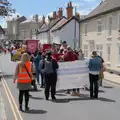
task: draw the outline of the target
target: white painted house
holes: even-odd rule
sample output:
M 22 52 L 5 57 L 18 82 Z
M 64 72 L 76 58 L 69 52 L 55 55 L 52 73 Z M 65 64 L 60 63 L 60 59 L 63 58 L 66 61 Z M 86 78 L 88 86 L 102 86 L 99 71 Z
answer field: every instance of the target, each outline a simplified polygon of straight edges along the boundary
M 75 17 L 74 16 L 70 18 L 71 19 L 65 20 L 67 21 L 59 26 L 56 26 L 52 31 L 51 37 L 52 36 L 54 38 L 59 39 L 61 41 L 66 41 L 68 44 L 69 45 L 73 48 L 77 49 L 78 47 L 79 49 L 80 41 L 80 24 L 79 20 Z
M 59 8 L 58 13 L 58 14 L 55 12 L 53 12 L 53 20 L 49 21 L 49 24 L 44 24 L 40 29 L 37 35 L 37 37 L 40 41 L 42 43 L 52 43 L 58 41 L 58 42 L 63 41 L 67 41 L 68 44 L 73 48 L 75 46 L 76 49 L 77 45 L 77 44 L 74 45 L 74 43 L 78 42 L 78 46 L 79 45 L 80 37 L 80 31 L 78 15 L 77 14 L 75 18 L 73 15 L 73 9 L 72 2 L 69 2 L 66 9 L 66 16 L 67 17 L 63 16 L 63 12 L 62 8 Z
M 67 19 L 63 16 L 63 17 L 55 19 L 49 22 L 48 24 L 44 23 L 40 29 L 41 30 L 37 30 L 39 31 L 37 34 L 37 39 L 39 39 L 42 44 L 47 43 L 52 43 L 53 37 L 51 36 L 51 32 L 54 28 L 54 27 L 58 25 L 63 21 Z
M 107 65 L 108 68 L 116 70 L 119 70 L 120 62 L 120 0 L 104 0 L 89 14 L 80 22 L 80 37 L 82 48 L 84 52 L 86 57 L 89 57 L 92 51 L 94 50 L 98 51 L 99 55 L 101 55 L 105 61 Z

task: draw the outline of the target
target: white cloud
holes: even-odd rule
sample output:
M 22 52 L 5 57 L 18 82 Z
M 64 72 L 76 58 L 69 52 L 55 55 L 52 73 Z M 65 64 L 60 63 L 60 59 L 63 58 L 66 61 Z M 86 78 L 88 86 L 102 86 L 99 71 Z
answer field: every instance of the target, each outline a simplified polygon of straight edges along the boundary
M 7 24 L 5 19 L 3 17 L 0 21 L 0 25 L 4 28 L 7 28 Z
M 53 12 L 50 12 L 50 13 L 46 15 L 45 21 L 48 23 L 49 19 L 48 21 L 48 16 L 51 17 L 53 16 Z
M 53 16 L 53 12 L 49 12 L 51 13 L 47 14 L 47 18 L 48 16 L 52 17 Z
M 16 19 L 18 15 L 21 16 L 19 13 L 15 13 L 15 14 L 10 15 L 12 16 L 8 16 L 1 18 L 0 23 L 0 24 L 3 28 L 7 28 L 7 21 L 14 19 L 12 18 Z
M 22 16 L 18 13 L 14 13 L 16 14 L 13 14 L 10 16 L 5 17 L 4 19 L 7 21 L 14 19 L 12 18 L 16 19 L 18 15 L 19 16 Z
M 98 3 L 93 6 L 92 7 L 79 10 L 77 11 L 81 14 L 79 15 L 87 15 L 93 10 L 96 8 L 96 5 L 97 7 L 99 3 Z M 91 0 L 89 0 L 89 1 L 90 1 Z
M 77 11 L 81 14 L 79 15 L 87 15 L 91 12 L 90 11 L 85 9 L 83 10 Z

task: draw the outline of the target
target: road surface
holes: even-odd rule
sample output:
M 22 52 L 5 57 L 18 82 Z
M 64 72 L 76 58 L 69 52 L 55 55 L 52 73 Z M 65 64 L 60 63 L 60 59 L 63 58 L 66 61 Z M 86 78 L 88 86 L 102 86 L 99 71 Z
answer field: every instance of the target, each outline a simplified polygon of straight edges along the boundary
M 6 78 L 4 79 L 3 80 L 3 86 L 1 89 L 1 90 L 4 100 L 6 108 L 6 112 L 7 114 L 8 120 L 119 120 L 120 118 L 120 86 L 113 84 L 104 83 L 104 87 L 101 88 L 99 94 L 99 99 L 97 100 L 93 100 L 89 99 L 89 92 L 87 91 L 81 90 L 81 96 L 79 97 L 73 97 L 69 95 L 67 95 L 63 92 L 57 92 L 57 94 L 56 96 L 58 100 L 53 102 L 54 101 L 49 100 L 49 101 L 44 100 L 44 93 L 43 89 L 39 89 L 39 91 L 29 93 L 33 96 L 30 99 L 30 105 L 29 103 L 30 109 L 30 111 L 26 113 L 24 111 L 23 113 L 19 112 L 17 107 L 18 105 L 18 91 L 16 88 L 16 84 L 13 84 L 12 82 L 12 78 Z M 6 93 L 9 95 L 7 97 Z M 4 90 L 6 89 L 7 92 Z M 10 98 L 10 102 L 9 99 L 7 99 Z M 10 103 L 11 100 L 11 105 Z
M 30 98 L 30 111 L 27 113 L 23 113 L 19 112 L 18 107 L 18 91 L 16 88 L 16 84 L 12 84 L 12 77 L 5 77 L 7 78 L 3 79 L 3 84 L 0 88 L 1 93 L 3 97 L 6 113 L 8 120 L 119 120 L 120 118 L 120 86 L 113 84 L 104 83 L 104 87 L 101 88 L 101 90 L 99 94 L 99 99 L 97 100 L 90 100 L 89 97 L 89 92 L 87 91 L 82 90 L 81 92 L 81 96 L 79 97 L 73 97 L 69 95 L 67 95 L 63 92 L 58 92 L 56 96 L 58 100 L 53 102 L 51 100 L 49 101 L 44 100 L 44 91 L 43 89 L 39 89 L 39 91 L 35 92 L 31 92 L 32 98 Z M 5 74 L 12 75 L 15 69 L 16 63 L 10 61 L 10 57 L 7 53 L 7 55 L 4 55 L 0 56 L 0 68 L 4 73 Z

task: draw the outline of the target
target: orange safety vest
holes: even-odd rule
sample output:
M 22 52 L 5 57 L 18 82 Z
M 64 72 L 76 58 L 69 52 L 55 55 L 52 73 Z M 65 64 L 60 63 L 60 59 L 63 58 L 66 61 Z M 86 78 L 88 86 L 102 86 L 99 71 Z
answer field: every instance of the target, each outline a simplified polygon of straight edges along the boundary
M 28 69 L 30 76 L 31 74 L 31 79 L 27 72 L 25 68 L 23 67 L 22 69 L 19 64 L 19 71 L 18 78 L 17 82 L 20 83 L 31 83 L 32 82 L 32 78 L 31 80 L 32 76 L 32 71 L 31 66 L 32 68 L 32 63 L 30 62 L 26 62 L 25 65 L 27 69 L 27 71 Z

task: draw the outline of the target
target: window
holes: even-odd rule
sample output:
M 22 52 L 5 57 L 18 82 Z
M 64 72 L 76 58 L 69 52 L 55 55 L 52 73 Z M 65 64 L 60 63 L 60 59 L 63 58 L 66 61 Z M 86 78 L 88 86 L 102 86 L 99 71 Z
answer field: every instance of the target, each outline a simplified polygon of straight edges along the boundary
M 118 62 L 120 65 L 120 43 L 118 46 Z
M 108 36 L 111 36 L 112 34 L 112 17 L 109 17 L 108 22 Z
M 84 45 L 84 56 L 87 57 L 88 57 L 88 45 Z
M 107 61 L 110 62 L 110 58 L 111 50 L 111 45 L 107 45 Z
M 89 24 L 85 23 L 84 30 L 85 35 L 87 35 L 88 30 L 87 32 L 88 27 L 87 29 L 88 25 Z
M 118 30 L 120 30 L 120 14 L 118 14 Z
M 16 26 L 14 24 L 13 29 L 13 34 L 16 34 Z
M 102 58 L 103 54 L 103 45 L 99 44 L 100 45 L 96 45 L 96 49 L 98 53 Z
M 90 52 L 93 52 L 95 49 L 95 44 L 94 40 L 90 40 L 89 42 L 89 46 Z
M 98 20 L 97 27 L 98 29 L 98 33 L 101 33 L 102 31 L 102 21 L 100 20 Z

